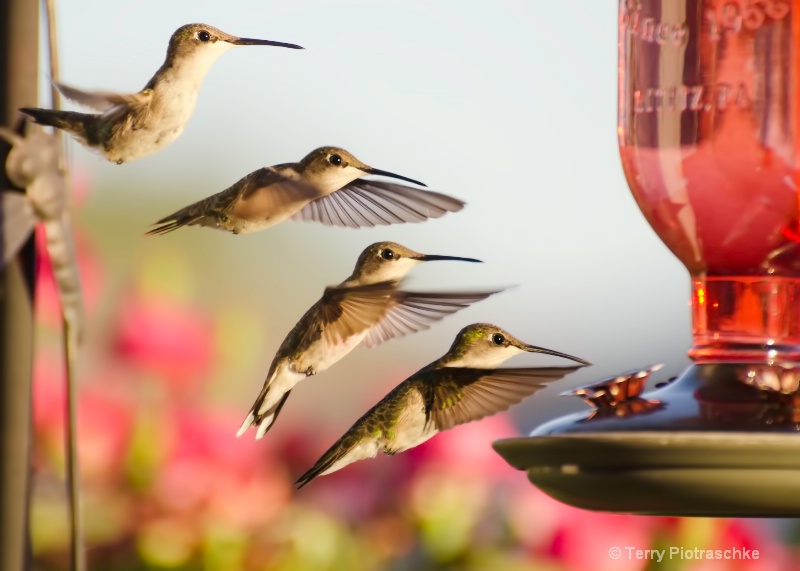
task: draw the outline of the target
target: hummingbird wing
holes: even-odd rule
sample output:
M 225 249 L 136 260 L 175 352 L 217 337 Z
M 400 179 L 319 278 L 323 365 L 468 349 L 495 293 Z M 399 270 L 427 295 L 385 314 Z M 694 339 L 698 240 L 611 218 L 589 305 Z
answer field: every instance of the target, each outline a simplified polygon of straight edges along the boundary
M 292 217 L 294 220 L 319 222 L 326 225 L 355 228 L 404 223 L 419 222 L 432 218 L 438 218 L 449 212 L 458 212 L 466 204 L 460 200 L 440 193 L 387 182 L 357 179 L 337 191 L 312 201 Z
M 272 168 L 272 166 L 255 172 L 245 185 L 236 200 L 232 202 L 226 210 L 227 214 L 240 220 L 255 221 L 274 218 L 276 222 L 287 218 L 321 195 L 321 191 L 316 187 L 310 184 L 284 176 Z
M 127 109 L 136 109 L 141 107 L 150 101 L 152 94 L 152 90 L 146 89 L 136 93 L 130 94 L 125 94 L 113 92 L 99 91 L 86 91 L 58 82 L 53 82 L 59 92 L 67 98 L 78 103 L 102 112 L 108 112 L 118 106 L 123 106 Z
M 16 255 L 20 248 L 30 236 L 36 222 L 35 212 L 29 198 L 24 193 L 15 191 L 1 191 L 0 196 L 0 248 L 2 252 L 2 258 L 0 258 L 0 270 Z
M 486 369 L 468 368 L 441 368 L 433 370 L 429 374 L 436 375 L 435 382 L 426 382 L 426 422 L 433 422 L 436 428 L 441 431 L 503 411 L 530 395 L 545 387 L 545 383 L 553 382 L 578 369 L 583 366 L 571 366 L 567 367 Z
M 400 337 L 419 331 L 428 329 L 432 323 L 441 319 L 503 290 L 484 292 L 438 293 L 409 292 L 395 290 L 391 298 L 391 302 L 385 312 L 381 321 L 370 329 L 364 342 L 367 347 L 374 347 L 395 337 Z
M 369 285 L 348 287 L 330 287 L 326 289 L 320 301 L 310 310 L 313 314 L 308 316 L 307 322 L 315 326 L 308 327 L 306 335 L 322 335 L 330 346 L 344 343 L 355 335 L 361 334 L 377 324 L 384 317 L 398 282 L 388 281 Z
M 218 223 L 222 219 L 229 218 L 242 221 L 255 221 L 267 219 L 282 211 L 290 208 L 299 209 L 310 200 L 319 195 L 319 190 L 310 185 L 287 178 L 270 167 L 265 167 L 247 175 L 223 191 L 188 206 L 156 222 L 157 227 L 150 230 L 146 234 L 163 234 L 184 226 L 197 224 L 214 227 L 223 227 Z

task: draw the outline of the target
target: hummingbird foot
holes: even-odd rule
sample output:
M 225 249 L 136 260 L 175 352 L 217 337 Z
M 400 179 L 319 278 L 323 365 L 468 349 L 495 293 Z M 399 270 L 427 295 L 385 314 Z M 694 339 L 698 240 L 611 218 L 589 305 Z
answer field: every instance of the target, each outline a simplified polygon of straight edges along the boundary
M 316 372 L 312 366 L 309 366 L 305 373 L 306 377 L 314 376 L 316 373 Z

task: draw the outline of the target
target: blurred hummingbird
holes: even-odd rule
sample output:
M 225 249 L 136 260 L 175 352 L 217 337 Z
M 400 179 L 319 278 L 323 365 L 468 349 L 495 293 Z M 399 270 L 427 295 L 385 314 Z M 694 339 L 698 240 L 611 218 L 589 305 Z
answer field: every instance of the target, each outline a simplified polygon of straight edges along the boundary
M 302 221 L 315 221 L 328 225 L 354 228 L 422 221 L 460 210 L 464 206 L 464 202 L 442 194 L 398 184 L 360 179 L 367 174 L 396 178 L 421 186 L 426 185 L 415 180 L 366 165 L 344 149 L 333 147 L 321 147 L 308 154 L 298 163 L 285 163 L 259 169 L 249 174 L 227 189 L 184 208 L 156 222 L 161 225 L 146 233 L 151 234 L 162 234 L 187 225 L 207 226 L 236 234 L 262 230 L 289 218 Z
M 37 123 L 64 129 L 84 145 L 99 150 L 108 160 L 121 164 L 154 153 L 175 140 L 182 132 L 194 110 L 201 83 L 212 65 L 221 54 L 235 46 L 264 45 L 303 49 L 298 45 L 272 41 L 237 37 L 205 24 L 196 23 L 185 25 L 176 30 L 171 37 L 164 63 L 141 91 L 131 94 L 83 90 L 57 83 L 57 87 L 65 97 L 100 111 L 96 114 L 34 108 L 23 108 L 19 110 Z
M 422 262 L 441 260 L 476 262 L 480 260 L 450 256 L 424 255 L 393 242 L 380 242 L 368 246 L 359 257 L 352 275 L 339 285 L 326 288 L 321 298 L 301 318 L 282 343 L 271 365 L 262 389 L 236 436 L 240 436 L 251 426 L 258 427 L 256 438 L 261 439 L 274 422 L 294 386 L 307 377 L 325 370 L 343 358 L 360 343 L 372 347 L 393 338 L 429 328 L 429 324 L 500 291 L 476 292 L 408 292 L 397 289 L 400 282 L 413 267 Z
M 544 383 L 552 382 L 590 363 L 577 357 L 524 343 L 499 327 L 484 323 L 476 323 L 462 329 L 446 354 L 418 371 L 400 384 L 365 414 L 305 473 L 296 482 L 300 489 L 318 476 L 334 472 L 356 461 L 374 457 L 380 452 L 391 455 L 417 446 L 441 431 L 503 411 L 544 387 Z M 496 368 L 507 359 L 523 352 L 543 353 L 577 361 L 581 366 L 537 368 Z

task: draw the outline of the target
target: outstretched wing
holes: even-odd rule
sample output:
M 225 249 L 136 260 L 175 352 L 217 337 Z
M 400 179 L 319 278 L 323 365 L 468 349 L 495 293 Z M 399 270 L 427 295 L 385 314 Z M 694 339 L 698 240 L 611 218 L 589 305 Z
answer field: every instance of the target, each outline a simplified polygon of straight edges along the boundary
M 303 328 L 305 336 L 322 335 L 330 346 L 344 343 L 355 335 L 361 334 L 373 327 L 384 317 L 392 296 L 395 292 L 396 282 L 388 281 L 370 285 L 350 287 L 330 287 L 326 289 L 321 300 L 310 309 L 297 326 Z
M 546 384 L 558 380 L 583 366 L 571 366 L 567 367 L 490 369 L 456 368 L 444 373 L 444 369 L 438 369 L 437 375 L 448 375 L 431 387 L 427 405 L 427 414 L 428 422 L 433 422 L 435 427 L 441 431 L 503 411 L 546 386 Z
M 438 218 L 449 212 L 458 212 L 466 204 L 460 200 L 440 193 L 387 182 L 357 179 L 339 190 L 311 202 L 293 216 L 294 220 L 319 222 L 326 225 L 355 228 L 425 221 L 430 218 Z
M 54 84 L 61 94 L 67 98 L 78 103 L 102 112 L 109 112 L 116 107 L 122 106 L 128 109 L 137 109 L 149 102 L 152 95 L 152 90 L 146 89 L 136 93 L 130 94 L 102 91 L 87 91 L 54 81 Z
M 470 292 L 452 293 L 448 292 L 434 293 L 395 291 L 388 307 L 380 322 L 371 328 L 364 342 L 367 347 L 373 347 L 393 338 L 428 329 L 432 323 L 467 307 L 473 303 L 484 299 L 503 290 L 485 292 Z
M 310 201 L 319 197 L 322 191 L 310 184 L 285 177 L 271 167 L 254 172 L 253 177 L 248 180 L 237 199 L 226 208 L 226 212 L 233 217 L 241 220 L 256 221 L 269 217 L 275 217 L 277 221 L 283 220 L 298 211 Z

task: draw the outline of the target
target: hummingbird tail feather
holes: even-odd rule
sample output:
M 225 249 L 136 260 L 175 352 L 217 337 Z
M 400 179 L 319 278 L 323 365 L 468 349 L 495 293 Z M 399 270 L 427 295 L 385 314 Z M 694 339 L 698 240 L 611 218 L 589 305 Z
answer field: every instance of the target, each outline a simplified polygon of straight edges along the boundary
M 257 414 L 253 421 L 253 425 L 258 427 L 256 439 L 261 439 L 269 430 L 273 425 L 291 392 L 291 390 L 284 393 L 279 402 L 266 412 Z
M 237 433 L 237 437 L 241 436 L 251 427 L 257 427 L 256 440 L 261 439 L 267 433 L 274 423 L 285 403 L 291 391 L 286 392 L 276 404 L 269 409 L 263 412 L 258 411 L 264 400 L 267 392 L 264 389 L 259 397 Z
M 321 458 L 307 471 L 296 480 L 295 484 L 297 485 L 297 489 L 301 489 L 317 477 L 321 475 L 331 467 L 341 456 L 343 451 L 331 449 Z
M 251 427 L 253 422 L 254 416 L 251 412 L 245 420 L 238 431 L 236 435 L 237 438 L 242 436 L 247 430 L 247 429 Z
M 256 440 L 262 439 L 265 434 L 271 427 L 274 422 L 275 418 L 274 412 L 267 415 L 261 418 L 261 420 L 256 424 L 258 427 L 256 434 Z
M 170 232 L 187 225 L 192 225 L 202 223 L 204 216 L 202 212 L 198 212 L 195 203 L 159 220 L 152 224 L 156 227 L 146 232 L 146 235 L 160 235 Z
M 354 426 L 350 430 L 328 449 L 318 461 L 296 481 L 298 489 L 302 488 L 318 476 L 334 472 L 353 462 L 366 458 L 375 457 L 378 451 L 378 443 L 373 439 L 363 440 L 363 436 L 359 434 L 358 428 Z
M 41 125 L 50 126 L 65 130 L 82 139 L 86 140 L 86 128 L 85 121 L 86 115 L 81 113 L 66 111 L 42 109 L 40 108 L 21 108 L 20 111 L 36 123 Z
M 187 223 L 176 220 L 167 223 L 157 222 L 154 224 L 162 224 L 150 230 L 145 233 L 147 235 L 160 235 L 168 233 L 177 229 L 187 224 Z

